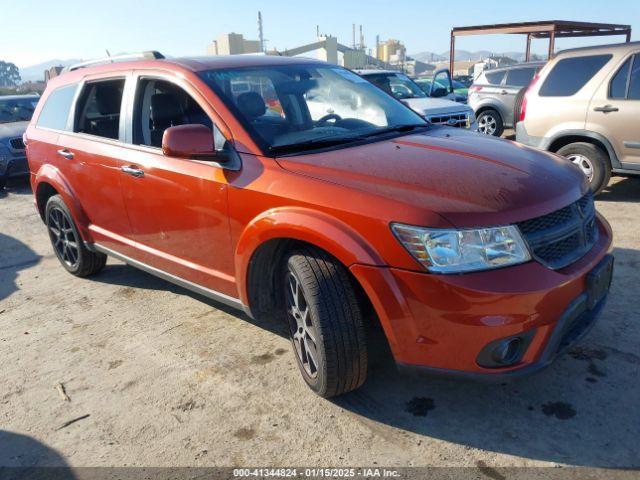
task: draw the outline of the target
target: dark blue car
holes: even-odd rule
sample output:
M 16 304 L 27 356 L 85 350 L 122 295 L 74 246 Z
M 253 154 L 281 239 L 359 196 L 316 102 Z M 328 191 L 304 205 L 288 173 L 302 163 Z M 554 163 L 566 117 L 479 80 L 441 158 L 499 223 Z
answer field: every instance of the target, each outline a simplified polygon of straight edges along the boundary
M 4 188 L 8 178 L 28 175 L 29 171 L 22 135 L 26 129 L 39 99 L 39 95 L 12 95 L 10 96 L 0 96 L 0 189 Z

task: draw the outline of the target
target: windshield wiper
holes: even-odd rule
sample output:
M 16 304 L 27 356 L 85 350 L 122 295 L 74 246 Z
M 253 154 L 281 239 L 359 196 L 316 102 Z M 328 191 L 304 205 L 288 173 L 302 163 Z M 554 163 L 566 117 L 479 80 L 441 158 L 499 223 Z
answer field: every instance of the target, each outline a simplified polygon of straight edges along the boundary
M 411 124 L 393 125 L 385 128 L 379 129 L 368 134 L 367 136 L 375 136 L 389 133 L 398 132 L 410 132 L 420 128 L 427 128 L 429 125 L 426 123 L 422 124 Z
M 296 143 L 272 146 L 268 149 L 272 153 L 287 153 L 297 151 L 309 150 L 334 146 L 352 142 L 366 139 L 366 136 L 360 135 L 356 136 L 325 138 L 312 139 Z

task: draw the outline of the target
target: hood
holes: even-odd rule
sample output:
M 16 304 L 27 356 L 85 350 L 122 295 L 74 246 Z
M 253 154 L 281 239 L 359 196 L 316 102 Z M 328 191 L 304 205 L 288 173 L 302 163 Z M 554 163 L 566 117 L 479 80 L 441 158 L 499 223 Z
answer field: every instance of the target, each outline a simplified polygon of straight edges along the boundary
M 8 144 L 8 139 L 12 138 L 21 137 L 28 127 L 29 121 L 20 121 L 22 122 L 0 123 L 0 143 Z
M 365 145 L 291 157 L 278 157 L 278 163 L 287 170 L 369 193 L 399 203 L 396 221 L 411 221 L 409 214 L 402 216 L 406 212 L 432 212 L 440 215 L 457 227 L 486 226 L 508 224 L 540 216 L 566 206 L 579 198 L 588 189 L 585 177 L 574 165 L 555 155 L 532 149 L 510 141 L 469 132 L 463 129 L 433 127 L 424 133 L 408 135 Z
M 470 107 L 450 100 L 439 98 L 423 97 L 425 98 L 411 98 L 402 100 L 405 104 L 418 113 L 425 115 L 430 115 L 448 113 L 453 113 L 466 112 L 470 110 Z

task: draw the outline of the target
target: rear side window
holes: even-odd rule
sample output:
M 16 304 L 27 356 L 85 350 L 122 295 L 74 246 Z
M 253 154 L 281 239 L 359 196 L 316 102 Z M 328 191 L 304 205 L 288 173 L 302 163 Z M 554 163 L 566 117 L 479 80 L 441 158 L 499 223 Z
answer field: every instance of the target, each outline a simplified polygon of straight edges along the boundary
M 630 77 L 627 99 L 640 100 L 640 54 L 636 54 L 634 57 Z
M 630 57 L 617 72 L 612 79 L 610 84 L 609 93 L 610 98 L 625 99 L 627 95 L 627 88 L 631 66 L 632 61 L 632 57 Z
M 558 97 L 571 96 L 577 93 L 613 56 L 608 54 L 606 55 L 595 55 L 561 59 L 553 68 L 547 77 L 539 92 L 539 96 L 547 96 Z
M 54 90 L 47 98 L 36 123 L 37 126 L 58 130 L 66 130 L 68 117 L 76 90 L 77 85 L 73 84 Z
M 506 85 L 524 87 L 528 85 L 531 81 L 533 77 L 535 72 L 535 68 L 523 68 L 519 69 L 514 69 L 507 72 Z
M 86 84 L 77 104 L 74 131 L 117 140 L 119 136 L 120 115 L 125 79 L 115 79 L 90 83 Z
M 503 79 L 505 75 L 505 71 L 499 71 L 495 72 L 486 72 L 485 75 L 486 80 L 487 79 L 488 83 L 493 85 L 497 85 L 501 84 Z

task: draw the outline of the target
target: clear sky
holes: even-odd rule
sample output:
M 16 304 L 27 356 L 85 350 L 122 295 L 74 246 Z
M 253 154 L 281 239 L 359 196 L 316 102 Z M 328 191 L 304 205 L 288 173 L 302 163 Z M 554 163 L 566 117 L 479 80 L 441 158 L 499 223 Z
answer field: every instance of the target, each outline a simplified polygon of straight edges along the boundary
M 283 49 L 314 41 L 318 24 L 321 32 L 337 36 L 341 43 L 350 45 L 352 24 L 363 24 L 366 46 L 374 47 L 376 33 L 383 39 L 396 38 L 405 42 L 409 53 L 424 51 L 442 52 L 448 50 L 450 28 L 456 26 L 556 19 L 631 24 L 634 30 L 633 39 L 640 40 L 640 0 L 541 0 L 535 1 L 421 0 L 320 0 L 313 2 L 286 0 L 97 0 L 0 0 L 0 59 L 13 62 L 23 67 L 51 59 L 90 58 L 105 56 L 105 48 L 112 53 L 148 50 L 158 50 L 167 55 L 203 55 L 207 44 L 219 34 L 231 31 L 244 34 L 246 38 L 257 39 L 257 11 L 262 10 L 267 47 Z M 524 36 L 485 36 L 461 38 L 457 44 L 458 48 L 468 50 L 511 51 L 524 49 Z M 559 48 L 610 42 L 611 38 L 594 39 L 566 39 L 557 41 Z M 546 42 L 539 40 L 533 42 L 533 52 L 546 52 Z

